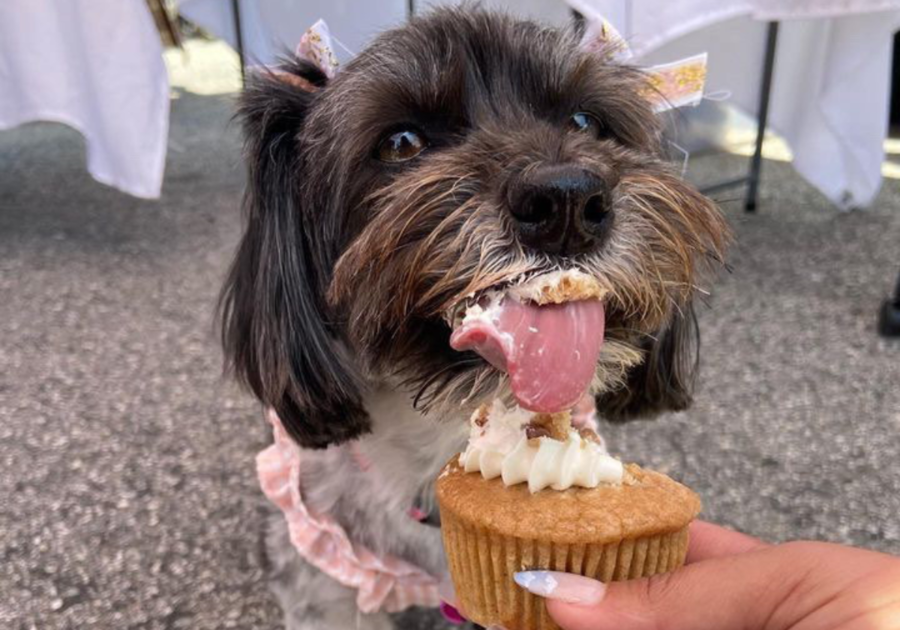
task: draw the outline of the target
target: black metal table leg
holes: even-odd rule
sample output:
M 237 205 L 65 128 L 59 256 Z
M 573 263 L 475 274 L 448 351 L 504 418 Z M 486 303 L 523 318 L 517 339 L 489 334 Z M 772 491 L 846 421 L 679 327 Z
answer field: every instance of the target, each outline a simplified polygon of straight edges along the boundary
M 885 337 L 900 337 L 900 275 L 898 275 L 897 283 L 892 296 L 883 303 L 881 308 L 878 326 L 879 334 Z
M 762 152 L 769 111 L 772 82 L 774 71 L 779 25 L 776 20 L 768 24 L 765 54 L 758 112 L 758 125 L 755 149 L 751 162 L 745 206 L 746 212 L 755 212 L 757 205 L 759 184 L 761 176 Z
M 755 148 L 747 175 L 733 179 L 719 182 L 703 187 L 701 191 L 705 194 L 710 194 L 738 186 L 746 185 L 745 210 L 749 212 L 755 212 L 757 205 L 759 184 L 761 179 L 762 151 L 766 128 L 768 121 L 772 83 L 774 72 L 779 26 L 779 22 L 770 22 L 768 26 L 760 94 L 756 141 Z
M 243 34 L 241 18 L 240 0 L 232 0 L 232 11 L 235 39 L 235 47 L 239 59 L 241 75 L 242 85 L 246 85 L 245 78 L 245 62 L 244 49 Z

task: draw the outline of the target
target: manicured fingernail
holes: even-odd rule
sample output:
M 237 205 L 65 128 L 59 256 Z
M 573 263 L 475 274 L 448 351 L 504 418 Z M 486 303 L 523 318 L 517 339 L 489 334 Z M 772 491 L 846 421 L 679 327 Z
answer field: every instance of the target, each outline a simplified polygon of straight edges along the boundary
M 581 576 L 566 573 L 546 571 L 517 572 L 514 577 L 517 584 L 528 591 L 539 596 L 579 605 L 595 605 L 603 599 L 607 588 L 602 582 Z
M 452 605 L 446 602 L 442 602 L 439 609 L 445 620 L 454 625 L 462 625 L 466 623 L 466 618 L 460 614 L 460 612 Z

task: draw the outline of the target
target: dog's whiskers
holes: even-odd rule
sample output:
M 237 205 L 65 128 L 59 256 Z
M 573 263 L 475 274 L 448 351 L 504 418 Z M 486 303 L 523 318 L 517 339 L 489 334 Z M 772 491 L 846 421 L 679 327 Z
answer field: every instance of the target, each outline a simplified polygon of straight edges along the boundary
M 425 395 L 428 389 L 442 377 L 451 372 L 459 370 L 462 368 L 473 367 L 484 362 L 480 357 L 467 357 L 463 357 L 445 366 L 427 379 L 419 388 L 413 400 L 413 409 L 420 409 L 420 402 Z M 411 379 L 401 383 L 405 386 L 412 384 L 417 379 Z M 428 403 L 424 405 L 427 407 Z

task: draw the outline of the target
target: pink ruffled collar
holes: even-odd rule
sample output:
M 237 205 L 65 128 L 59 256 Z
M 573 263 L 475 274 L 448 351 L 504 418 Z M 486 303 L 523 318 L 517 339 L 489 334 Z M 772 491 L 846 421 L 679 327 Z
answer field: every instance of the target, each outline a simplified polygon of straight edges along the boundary
M 358 590 L 357 606 L 364 614 L 380 611 L 399 612 L 411 606 L 438 607 L 441 603 L 438 591 L 439 580 L 422 569 L 403 560 L 389 555 L 380 556 L 349 539 L 345 531 L 333 518 L 326 514 L 313 514 L 304 503 L 301 493 L 300 467 L 302 451 L 287 435 L 277 415 L 271 409 L 266 416 L 273 427 L 274 443 L 257 455 L 257 469 L 260 482 L 265 495 L 283 511 L 287 521 L 291 540 L 302 557 L 340 583 Z

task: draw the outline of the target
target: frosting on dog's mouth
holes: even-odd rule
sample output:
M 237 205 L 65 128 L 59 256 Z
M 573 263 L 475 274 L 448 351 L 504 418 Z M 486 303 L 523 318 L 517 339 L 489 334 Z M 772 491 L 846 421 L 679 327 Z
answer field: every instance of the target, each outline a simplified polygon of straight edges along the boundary
M 572 408 L 586 392 L 594 376 L 604 338 L 605 312 L 603 298 L 607 291 L 591 276 L 576 270 L 564 270 L 541 275 L 503 289 L 491 290 L 453 309 L 451 347 L 458 351 L 473 350 L 498 369 L 508 373 L 512 392 L 521 408 L 541 413 L 554 413 Z

